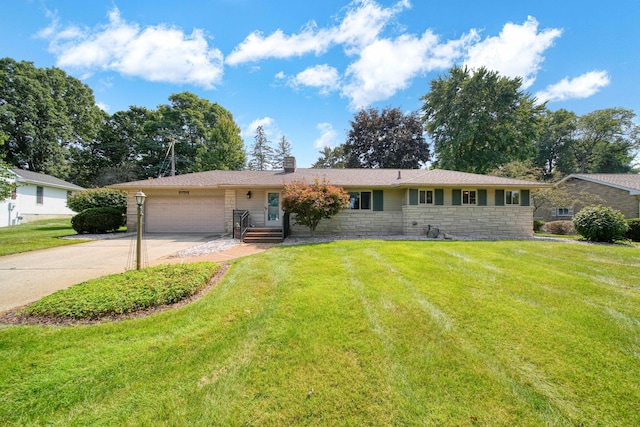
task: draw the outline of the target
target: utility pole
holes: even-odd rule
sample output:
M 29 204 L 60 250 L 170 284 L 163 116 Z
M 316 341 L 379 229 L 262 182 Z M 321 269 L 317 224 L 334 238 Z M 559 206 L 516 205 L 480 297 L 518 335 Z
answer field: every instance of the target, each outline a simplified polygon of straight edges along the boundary
M 170 143 L 171 155 L 171 176 L 175 176 L 175 171 L 176 173 L 175 166 L 175 139 L 172 138 Z

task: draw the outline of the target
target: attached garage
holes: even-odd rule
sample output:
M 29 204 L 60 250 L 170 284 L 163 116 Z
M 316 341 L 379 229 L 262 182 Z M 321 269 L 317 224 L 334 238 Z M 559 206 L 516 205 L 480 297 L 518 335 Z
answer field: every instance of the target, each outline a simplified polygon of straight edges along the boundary
M 177 197 L 148 197 L 145 203 L 145 214 L 144 218 L 146 232 L 181 232 L 224 233 L 225 229 L 224 204 L 224 192 L 215 192 L 207 195 L 197 196 L 184 195 Z

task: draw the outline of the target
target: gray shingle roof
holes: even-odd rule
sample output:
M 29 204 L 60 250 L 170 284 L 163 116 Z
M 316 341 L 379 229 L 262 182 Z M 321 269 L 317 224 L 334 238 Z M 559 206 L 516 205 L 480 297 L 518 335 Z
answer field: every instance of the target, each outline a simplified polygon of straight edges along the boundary
M 569 179 L 574 178 L 581 179 L 626 190 L 630 192 L 630 194 L 640 194 L 640 174 L 572 174 L 559 182 L 558 184 L 562 183 Z
M 144 188 L 163 188 L 232 187 L 278 187 L 294 181 L 312 182 L 316 179 L 321 180 L 325 179 L 331 184 L 346 187 L 390 187 L 441 186 L 445 187 L 466 185 L 475 186 L 495 186 L 533 188 L 548 187 L 548 184 L 536 182 L 484 175 L 437 169 L 431 170 L 399 169 L 316 169 L 300 168 L 288 174 L 280 170 L 272 171 L 211 171 L 194 173 L 161 178 L 137 181 L 112 185 L 113 188 L 133 189 Z
M 77 191 L 84 190 L 84 188 L 52 176 L 23 169 L 16 168 L 11 170 L 18 176 L 18 181 L 35 184 L 41 184 L 41 185 Z

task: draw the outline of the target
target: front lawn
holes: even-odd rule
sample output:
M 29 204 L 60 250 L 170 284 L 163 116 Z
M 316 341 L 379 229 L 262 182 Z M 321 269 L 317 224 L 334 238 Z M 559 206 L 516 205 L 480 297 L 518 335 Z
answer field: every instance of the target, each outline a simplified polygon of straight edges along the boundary
M 535 241 L 476 242 L 422 242 L 342 241 L 324 244 L 279 247 L 234 262 L 224 278 L 203 298 L 191 304 L 140 319 L 73 327 L 0 326 L 0 418 L 4 425 L 114 425 L 265 426 L 295 425 L 412 426 L 434 425 L 539 426 L 623 426 L 640 425 L 640 254 L 637 248 Z
M 60 237 L 77 234 L 71 226 L 70 219 L 55 219 L 35 221 L 19 225 L 4 227 L 0 228 L 0 256 L 72 244 L 85 242 L 88 240 L 72 239 L 68 240 L 60 239 Z

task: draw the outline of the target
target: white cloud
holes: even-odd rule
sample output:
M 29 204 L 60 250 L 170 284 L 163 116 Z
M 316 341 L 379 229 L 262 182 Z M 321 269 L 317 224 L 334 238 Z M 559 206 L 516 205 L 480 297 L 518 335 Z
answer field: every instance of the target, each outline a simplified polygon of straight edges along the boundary
M 531 86 L 535 80 L 538 71 L 544 59 L 543 53 L 553 45 L 554 40 L 562 34 L 562 29 L 548 29 L 538 32 L 538 21 L 531 16 L 521 25 L 510 23 L 505 24 L 498 37 L 488 37 L 484 40 L 472 46 L 469 50 L 465 65 L 476 69 L 483 66 L 490 70 L 497 71 L 503 76 L 514 78 L 522 77 L 523 81 L 522 88 L 525 89 Z
M 572 79 L 565 78 L 556 84 L 550 85 L 545 89 L 539 92 L 535 95 L 539 102 L 550 101 L 560 101 L 569 99 L 584 98 L 591 96 L 598 92 L 601 88 L 606 86 L 611 82 L 606 71 L 592 71 Z
M 351 81 L 343 87 L 343 94 L 351 99 L 351 106 L 356 109 L 365 107 L 373 102 L 391 97 L 399 90 L 405 89 L 414 77 L 436 69 L 443 69 L 452 66 L 455 60 L 461 56 L 468 45 L 477 39 L 477 33 L 472 31 L 458 39 L 441 44 L 438 37 L 428 29 L 420 38 L 410 35 L 402 35 L 395 39 L 384 39 L 376 40 L 361 51 L 360 58 L 348 67 L 346 74 Z
M 109 110 L 110 108 L 108 104 L 102 103 L 97 101 L 96 106 L 105 112 L 109 112 Z
M 256 135 L 256 130 L 258 126 L 262 126 L 264 132 L 267 139 L 272 141 L 280 137 L 282 134 L 274 119 L 270 117 L 262 117 L 254 120 L 247 126 L 243 129 L 241 136 L 252 141 Z
M 385 26 L 393 16 L 409 6 L 408 0 L 402 0 L 390 8 L 384 8 L 372 0 L 356 0 L 349 5 L 344 18 L 339 25 L 326 28 L 318 28 L 315 22 L 308 23 L 298 34 L 287 35 L 279 29 L 267 36 L 258 31 L 254 31 L 227 56 L 226 63 L 230 65 L 238 65 L 243 63 L 257 61 L 269 58 L 288 58 L 312 53 L 319 56 L 333 46 L 340 44 L 344 45 L 347 53 L 352 54 L 357 50 L 374 41 Z
M 317 148 L 329 147 L 333 148 L 340 144 L 337 140 L 337 132 L 333 128 L 332 124 L 325 122 L 322 123 L 319 123 L 316 127 L 320 133 L 320 137 L 314 141 L 314 147 Z
M 75 27 L 59 28 L 58 22 L 55 16 L 51 25 L 38 34 L 50 41 L 49 50 L 57 56 L 57 65 L 63 68 L 80 70 L 86 74 L 103 70 L 115 71 L 128 76 L 137 77 L 152 81 L 182 84 L 189 83 L 209 89 L 221 81 L 223 70 L 223 54 L 217 49 L 209 48 L 204 31 L 196 29 L 189 35 L 183 33 L 180 29 L 163 25 L 151 26 L 142 29 L 136 24 L 129 23 L 122 19 L 118 9 L 114 8 L 109 14 L 109 23 L 92 29 Z
M 338 70 L 325 64 L 308 68 L 298 74 L 289 81 L 289 85 L 296 87 L 301 85 L 319 88 L 321 94 L 326 95 L 331 91 L 339 89 L 340 78 Z

